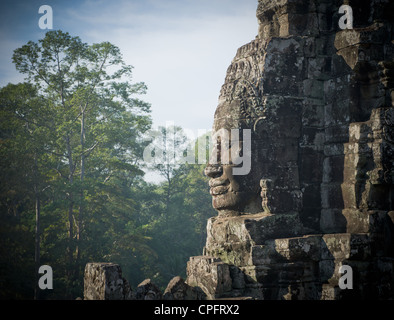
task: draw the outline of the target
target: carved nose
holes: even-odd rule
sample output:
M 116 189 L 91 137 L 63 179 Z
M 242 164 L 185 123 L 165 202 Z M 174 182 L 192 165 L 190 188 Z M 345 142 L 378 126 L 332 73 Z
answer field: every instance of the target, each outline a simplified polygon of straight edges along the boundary
M 204 170 L 205 175 L 209 177 L 214 178 L 221 176 L 223 172 L 223 169 L 221 165 L 208 165 Z

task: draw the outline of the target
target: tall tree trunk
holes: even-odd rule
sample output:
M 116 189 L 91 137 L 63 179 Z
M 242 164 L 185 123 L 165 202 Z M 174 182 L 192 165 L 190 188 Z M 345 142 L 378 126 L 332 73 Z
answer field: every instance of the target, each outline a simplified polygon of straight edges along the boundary
M 35 211 L 36 215 L 35 222 L 36 223 L 35 228 L 35 274 L 36 278 L 34 295 L 34 299 L 37 300 L 39 299 L 39 294 L 40 290 L 38 286 L 38 282 L 39 278 L 38 276 L 38 272 L 40 265 L 40 199 L 38 191 L 36 186 L 35 195 Z
M 34 297 L 35 301 L 39 299 L 40 288 L 38 286 L 38 282 L 39 278 L 38 273 L 40 265 L 40 219 L 41 211 L 40 213 L 41 206 L 40 199 L 38 169 L 37 158 L 37 154 L 35 154 L 34 157 L 33 175 L 34 183 L 35 205 L 35 278 Z
M 79 272 L 80 250 L 82 231 L 83 212 L 84 208 L 83 206 L 84 200 L 84 188 L 83 184 L 85 175 L 85 156 L 84 152 L 85 146 L 85 110 L 82 110 L 81 123 L 81 132 L 80 136 L 81 152 L 81 163 L 80 161 L 81 168 L 80 179 L 81 183 L 80 196 L 79 212 L 78 216 L 77 229 L 77 234 L 76 257 L 76 266 L 77 264 L 76 273 L 76 278 L 80 277 L 79 276 Z
M 67 247 L 68 261 L 69 265 L 68 276 L 71 281 L 73 272 L 73 244 L 74 232 L 73 223 L 74 225 L 73 209 L 74 205 L 73 198 L 72 186 L 73 182 L 73 173 L 74 169 L 73 165 L 72 152 L 70 142 L 70 138 L 68 134 L 66 137 L 66 144 L 68 156 L 69 174 L 68 178 L 70 186 L 69 195 L 68 219 L 69 225 L 68 235 L 69 239 L 69 243 Z
M 168 184 L 166 199 L 166 212 L 168 215 L 169 211 L 169 207 L 171 192 L 171 179 L 169 176 L 167 180 Z

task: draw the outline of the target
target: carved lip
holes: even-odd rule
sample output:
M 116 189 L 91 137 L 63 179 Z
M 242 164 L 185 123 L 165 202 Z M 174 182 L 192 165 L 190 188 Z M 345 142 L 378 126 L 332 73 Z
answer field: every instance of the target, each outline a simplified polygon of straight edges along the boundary
M 228 186 L 220 186 L 216 187 L 210 188 L 210 194 L 213 196 L 215 196 L 227 193 L 227 192 L 229 188 Z
M 220 177 L 218 178 L 210 179 L 209 182 L 209 186 L 212 188 L 220 186 L 223 186 L 228 185 L 229 182 L 228 179 L 224 179 Z
M 229 188 L 229 181 L 228 179 L 218 178 L 214 178 L 216 179 L 211 179 L 209 182 L 210 190 L 210 194 L 214 196 L 217 195 L 223 194 L 227 192 Z

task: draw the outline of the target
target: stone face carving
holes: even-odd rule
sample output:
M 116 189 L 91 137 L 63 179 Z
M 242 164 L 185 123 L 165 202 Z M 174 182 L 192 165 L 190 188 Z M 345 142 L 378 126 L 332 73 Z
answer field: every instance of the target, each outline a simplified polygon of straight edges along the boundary
M 209 298 L 249 296 L 260 299 L 314 299 L 385 298 L 394 297 L 394 229 L 393 225 L 394 197 L 394 147 L 393 143 L 394 85 L 394 4 L 387 1 L 346 1 L 353 9 L 354 29 L 342 30 L 338 27 L 339 9 L 344 1 L 328 0 L 259 0 L 257 11 L 259 29 L 256 39 L 240 48 L 228 69 L 220 94 L 213 125 L 214 139 L 218 144 L 204 173 L 209 176 L 213 206 L 219 215 L 208 220 L 207 239 L 202 257 L 192 257 L 188 264 L 188 277 L 186 281 L 202 288 Z M 237 143 L 228 143 L 226 148 L 250 154 L 250 171 L 243 175 L 235 175 L 233 169 L 240 166 L 228 161 L 219 161 L 227 149 L 220 146 L 229 137 L 217 133 L 223 130 L 232 134 L 232 130 L 250 131 L 250 141 Z M 340 269 L 342 265 L 352 266 L 354 273 L 355 289 L 346 291 L 339 288 Z
M 251 164 L 258 159 L 258 144 L 260 140 L 256 131 L 257 123 L 264 118 L 264 111 L 260 100 L 261 96 L 259 90 L 260 73 L 256 65 L 259 49 L 257 44 L 251 43 L 245 48 L 239 50 L 241 56 L 232 63 L 228 70 L 225 84 L 222 88 L 218 106 L 215 114 L 214 127 L 216 147 L 211 157 L 211 164 L 205 170 L 206 174 L 211 177 L 210 185 L 213 198 L 213 205 L 222 215 L 236 215 L 242 213 L 256 213 L 261 211 L 261 201 L 259 197 L 259 177 L 256 173 L 257 167 L 252 170 L 248 170 L 243 174 L 234 174 L 234 169 L 239 167 L 231 157 L 235 154 L 243 152 L 245 158 L 251 155 L 253 159 L 248 158 Z M 223 157 L 228 154 L 230 160 L 222 164 Z

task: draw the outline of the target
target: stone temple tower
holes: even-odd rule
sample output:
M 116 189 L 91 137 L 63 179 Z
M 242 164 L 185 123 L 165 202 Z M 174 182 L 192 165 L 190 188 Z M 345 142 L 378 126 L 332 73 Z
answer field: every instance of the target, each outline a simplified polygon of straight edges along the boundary
M 247 173 L 235 175 L 236 163 L 213 161 L 207 167 L 214 207 L 219 215 L 208 220 L 206 245 L 202 256 L 191 257 L 188 263 L 186 281 L 189 286 L 201 288 L 209 298 L 249 297 L 259 299 L 388 299 L 394 296 L 394 2 L 389 0 L 259 0 L 257 11 L 259 27 L 257 38 L 240 48 L 228 69 L 215 114 L 213 131 L 237 129 L 250 132 L 250 140 L 240 140 L 239 148 L 250 157 L 251 167 Z M 342 5 L 347 5 L 347 28 L 341 28 L 339 22 L 343 16 Z

